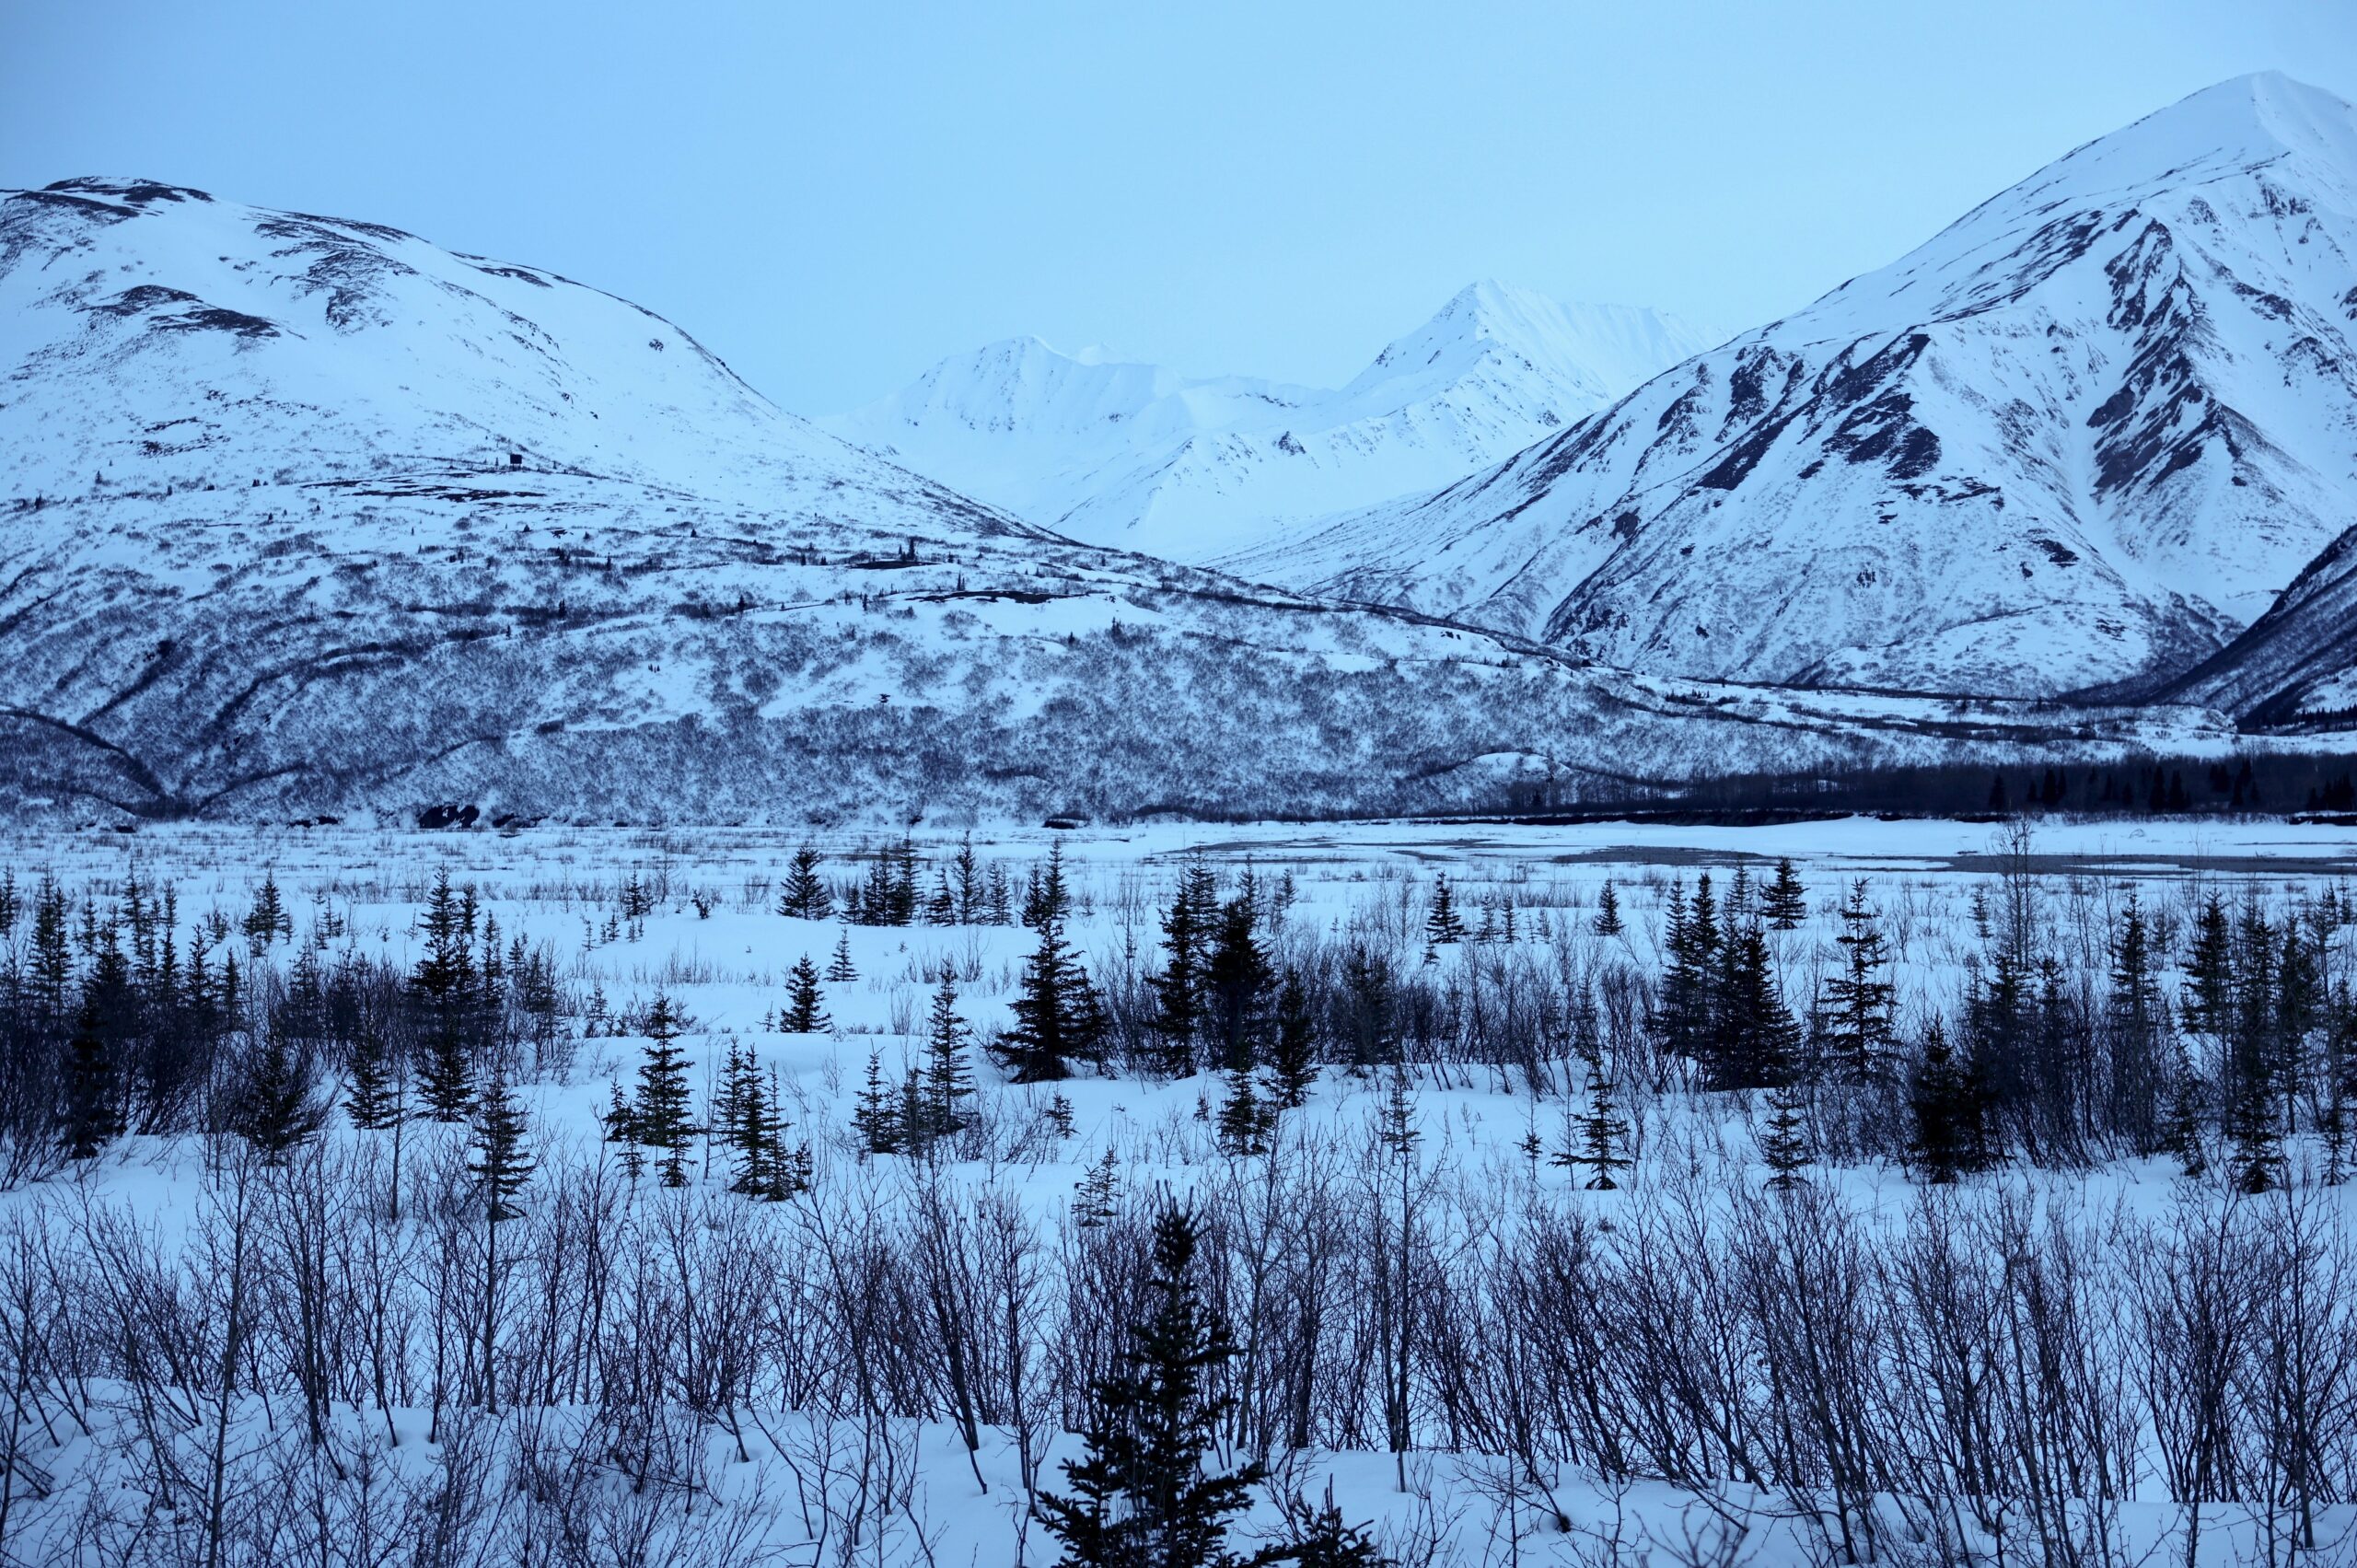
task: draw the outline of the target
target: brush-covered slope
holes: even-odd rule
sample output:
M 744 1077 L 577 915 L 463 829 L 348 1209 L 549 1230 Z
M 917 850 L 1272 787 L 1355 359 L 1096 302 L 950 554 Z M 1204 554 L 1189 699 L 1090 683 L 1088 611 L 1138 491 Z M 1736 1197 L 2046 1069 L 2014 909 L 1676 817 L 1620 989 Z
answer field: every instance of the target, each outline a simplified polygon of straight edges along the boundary
M 0 796 L 20 812 L 262 816 L 474 805 L 493 815 L 689 820 L 1433 809 L 1495 798 L 1510 780 L 1571 796 L 1595 779 L 2001 749 L 2045 734 L 2038 714 L 1691 689 L 1599 671 L 1557 651 L 1396 612 L 1348 609 L 1053 537 L 946 491 L 776 412 L 661 318 L 543 273 L 452 255 L 391 229 L 248 208 L 148 181 L 88 180 L 0 200 Z
M 1154 366 L 1120 362 L 1097 350 L 1063 355 L 1032 337 L 998 343 L 942 363 L 900 393 L 823 424 L 884 456 L 1032 521 L 1088 541 L 1191 562 L 1257 541 L 1286 524 L 1437 486 L 1503 457 L 1595 410 L 1713 341 L 1678 319 L 1639 308 L 1564 305 L 1534 293 L 1486 281 L 1463 290 L 1418 330 L 1390 344 L 1350 385 L 1330 391 L 1241 377 L 1190 379 Z
M 2270 74 L 2223 83 L 2074 152 L 1975 210 L 1905 259 L 1661 376 L 1613 408 L 1438 494 L 1332 521 L 1223 563 L 1251 575 L 1473 618 L 1642 669 L 1755 680 L 2033 695 L 2166 677 L 2194 665 L 2240 631 L 2349 520 L 2357 494 L 2357 127 L 2340 99 Z

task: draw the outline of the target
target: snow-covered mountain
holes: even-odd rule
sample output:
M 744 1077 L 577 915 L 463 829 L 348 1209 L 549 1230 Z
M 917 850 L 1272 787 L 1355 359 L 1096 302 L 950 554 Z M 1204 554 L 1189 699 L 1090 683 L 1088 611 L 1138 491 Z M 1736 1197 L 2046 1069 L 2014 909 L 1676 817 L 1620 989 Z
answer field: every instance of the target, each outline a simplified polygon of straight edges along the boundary
M 2357 511 L 2357 118 L 2340 99 L 2270 73 L 2225 82 L 2075 151 L 1976 209 L 1905 259 L 1660 376 L 1612 408 L 1439 493 L 1314 525 L 1222 563 L 1248 575 L 1477 620 L 1643 670 L 1750 680 L 2033 695 L 2165 679 L 2200 662 L 2253 621 Z
M 1076 539 L 1191 562 L 1249 544 L 1285 524 L 1437 486 L 1506 455 L 1595 410 L 1716 340 L 1673 318 L 1638 308 L 1565 305 L 1529 291 L 1485 281 L 1468 287 L 1341 389 L 1318 389 L 1244 377 L 1189 378 L 1155 366 L 1120 362 L 1097 349 L 1062 354 L 1035 338 L 1014 339 L 942 362 L 900 393 L 821 424 L 831 431 L 967 494 Z
M 2308 564 L 2264 615 L 2218 653 L 2156 693 L 2165 700 L 2196 702 L 2239 714 L 2248 728 L 2347 729 L 2357 724 L 2357 528 L 2351 528 Z
M 931 819 L 1074 811 L 1102 816 L 1439 809 L 1550 786 L 1562 800 L 1599 779 L 2004 752 L 2053 738 L 2040 715 L 1997 706 L 1964 715 L 1873 699 L 1809 698 L 1633 679 L 1533 645 L 1397 612 L 1354 610 L 1043 533 L 781 414 L 661 317 L 538 270 L 459 256 L 376 225 L 260 210 L 147 180 L 81 180 L 0 197 L 0 796 L 13 814 L 290 816 L 473 804 L 487 813 L 608 820 Z M 2120 714 L 2097 739 L 2207 730 L 2202 716 Z

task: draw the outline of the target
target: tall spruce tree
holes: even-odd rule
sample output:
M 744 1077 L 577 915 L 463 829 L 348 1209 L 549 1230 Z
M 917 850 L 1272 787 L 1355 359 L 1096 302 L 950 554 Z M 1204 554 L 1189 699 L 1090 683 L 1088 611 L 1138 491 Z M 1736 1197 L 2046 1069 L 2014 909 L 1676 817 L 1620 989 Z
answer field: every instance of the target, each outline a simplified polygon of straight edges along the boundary
M 1233 1400 L 1216 1390 L 1221 1369 L 1237 1353 L 1225 1322 L 1204 1304 L 1194 1276 L 1200 1229 L 1191 1215 L 1172 1207 L 1155 1219 L 1144 1313 L 1133 1325 L 1120 1368 L 1093 1382 L 1092 1416 L 1084 1432 L 1085 1455 L 1063 1467 L 1070 1495 L 1040 1494 L 1041 1520 L 1064 1547 L 1070 1568 L 1239 1568 L 1241 1562 L 1225 1545 L 1229 1522 L 1246 1508 L 1263 1473 L 1257 1463 L 1225 1471 L 1214 1462 Z
M 479 997 L 472 947 L 478 915 L 473 893 L 453 889 L 447 865 L 439 868 L 421 922 L 426 947 L 414 970 L 410 989 L 425 1050 L 418 1084 L 425 1115 L 435 1121 L 453 1124 L 465 1121 L 473 1098 L 475 1018 Z
M 1731 935 L 1724 944 L 1721 994 L 1706 1061 L 1713 1086 L 1726 1089 L 1782 1089 L 1794 1085 L 1799 1076 L 1801 1029 L 1783 1000 L 1762 927 L 1755 921 Z
M 1317 1028 L 1307 992 L 1296 969 L 1287 966 L 1279 993 L 1271 1063 L 1279 1109 L 1295 1109 L 1305 1104 L 1317 1076 Z
M 921 1140 L 923 1131 L 922 1125 L 912 1130 L 908 1123 L 905 1088 L 887 1082 L 880 1050 L 871 1050 L 863 1085 L 854 1102 L 852 1121 L 864 1155 L 877 1156 L 900 1153 L 906 1145 L 912 1132 Z
M 1057 1081 L 1070 1076 L 1074 1059 L 1093 1059 L 1099 1051 L 1106 1025 L 1101 1004 L 1077 953 L 1065 942 L 1063 924 L 1069 896 L 1062 880 L 1060 843 L 1053 845 L 1033 900 L 1039 914 L 1039 943 L 1025 965 L 1012 1007 L 1015 1023 L 999 1036 L 995 1052 L 1016 1083 Z
M 468 1167 L 483 1191 L 488 1222 L 494 1224 L 521 1216 L 513 1202 L 538 1167 L 527 1149 L 528 1119 L 511 1091 L 503 1070 L 495 1066 L 476 1106 L 472 1121 L 472 1156 Z
M 2276 1097 L 2282 1064 L 2277 1019 L 2279 959 L 2276 935 L 2254 899 L 2247 903 L 2235 931 L 2233 950 L 2223 1132 L 2233 1149 L 2231 1177 L 2237 1191 L 2255 1195 L 2275 1188 L 2282 1161 L 2282 1136 Z
M 976 1090 L 967 1047 L 969 1029 L 957 1010 L 958 995 L 953 976 L 945 969 L 928 1017 L 923 1079 L 923 1111 L 928 1138 L 951 1138 L 964 1130 L 970 1121 L 970 1103 Z
M 1840 968 L 1825 981 L 1823 1000 L 1817 1015 L 1820 1045 L 1827 1065 L 1844 1082 L 1863 1086 L 1883 1081 L 1893 1070 L 1898 1050 L 1894 1021 L 1895 990 L 1889 979 L 1889 947 L 1867 898 L 1866 883 L 1863 878 L 1855 881 L 1840 912 L 1842 928 L 1835 939 L 1840 954 Z
M 1790 858 L 1779 858 L 1773 877 L 1761 893 L 1760 912 L 1774 930 L 1784 931 L 1797 929 L 1806 917 L 1807 910 L 1805 889 Z
M 830 918 L 833 912 L 833 896 L 821 872 L 822 859 L 814 845 L 806 841 L 797 848 L 781 890 L 777 910 L 781 916 L 817 921 Z
M 231 1125 L 270 1165 L 283 1165 L 296 1148 L 315 1138 L 324 1125 L 329 1109 L 317 1095 L 310 1061 L 274 1024 L 262 1029 L 250 1054 L 231 1107 Z
M 2152 1154 L 2164 1146 L 2163 1126 L 2169 1065 L 2165 1044 L 2168 1010 L 2160 990 L 2148 924 L 2138 894 L 2131 888 L 2115 926 L 2111 947 L 2110 986 L 2104 1010 L 2107 1042 L 2109 1119 L 2127 1130 L 2138 1153 Z
M 823 996 L 818 970 L 809 956 L 805 953 L 789 973 L 787 1005 L 781 1016 L 781 1032 L 805 1034 L 820 1032 L 830 1028 L 831 1021 L 823 1006 Z
M 363 1017 L 355 1030 L 351 1046 L 345 1110 L 354 1127 L 366 1132 L 389 1129 L 406 1113 L 396 1063 L 392 1060 L 383 1025 L 374 1017 Z
M 1211 958 L 1217 907 L 1215 880 L 1210 867 L 1192 858 L 1180 873 L 1171 905 L 1161 922 L 1166 967 L 1147 979 L 1157 1003 L 1153 1026 L 1159 1043 L 1154 1053 L 1155 1070 L 1174 1078 L 1192 1072 L 1196 1039 L 1206 1011 L 1206 972 Z
M 67 1050 L 63 1138 L 69 1158 L 79 1161 L 93 1159 L 121 1130 L 116 1071 L 97 998 L 85 995 Z
M 678 1189 L 686 1185 L 686 1156 L 700 1130 L 691 1120 L 687 1069 L 690 1064 L 677 1042 L 684 1029 L 678 1013 L 666 993 L 657 992 L 641 1028 L 648 1040 L 640 1064 L 635 1097 L 630 1109 L 629 1128 L 633 1143 L 661 1152 L 656 1165 L 663 1185 Z
M 1425 935 L 1428 948 L 1457 944 L 1465 940 L 1467 932 L 1446 873 L 1437 873 L 1425 925 Z
M 1935 1016 L 1930 1021 L 1911 1076 L 1909 1098 L 1912 1124 L 1909 1144 L 1909 1156 L 1927 1184 L 1953 1184 L 1960 1175 L 1976 1168 L 1980 1140 L 1978 1126 L 1979 1110 L 1968 1075 L 1948 1043 L 1943 1022 Z
M 1610 878 L 1606 878 L 1599 890 L 1596 913 L 1593 918 L 1592 928 L 1596 935 L 1605 938 L 1618 937 L 1625 929 L 1614 884 Z
M 1259 1063 L 1268 1021 L 1267 1005 L 1276 977 L 1259 936 L 1260 917 L 1255 889 L 1248 873 L 1244 885 L 1218 912 L 1210 956 L 1204 966 L 1203 980 L 1210 1040 L 1217 1064 L 1231 1074 L 1249 1074 Z

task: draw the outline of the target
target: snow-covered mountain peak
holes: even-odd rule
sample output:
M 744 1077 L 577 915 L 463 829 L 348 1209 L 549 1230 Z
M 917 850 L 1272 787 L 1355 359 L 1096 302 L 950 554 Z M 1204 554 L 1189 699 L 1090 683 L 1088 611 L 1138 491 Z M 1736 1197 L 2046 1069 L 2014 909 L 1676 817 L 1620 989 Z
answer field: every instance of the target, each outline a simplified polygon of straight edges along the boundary
M 942 361 L 900 392 L 821 425 L 953 487 L 1076 538 L 1190 561 L 1248 544 L 1284 524 L 1447 482 L 1596 409 L 1713 341 L 1677 319 L 1638 308 L 1567 306 L 1531 291 L 1485 280 L 1458 292 L 1435 316 L 1389 345 L 1349 385 L 1333 392 L 1246 377 L 1192 377 L 1092 349 L 1062 354 L 1036 338 L 1013 339 Z
M 250 206 L 150 179 L 81 177 L 35 191 L 0 192 L 0 435 L 38 430 L 40 438 L 0 442 L 0 494 L 77 494 L 99 473 L 180 490 L 256 479 L 254 453 L 283 450 L 284 430 L 301 429 L 306 478 L 352 478 L 429 465 L 572 472 L 773 505 L 852 486 L 875 494 L 934 488 L 861 455 L 768 402 L 672 321 L 546 270 L 454 252 L 387 225 Z
M 2357 110 L 2333 94 L 2272 72 L 2232 77 L 2072 151 L 1980 205 L 1891 265 L 1851 280 L 1767 333 L 1789 327 L 1819 343 L 1856 335 L 1897 310 L 1922 322 L 2003 307 L 2136 217 L 2159 220 L 2183 238 L 2247 237 L 2255 228 L 2281 226 L 2289 244 L 2301 245 L 2298 219 L 2320 208 L 2344 215 L 2357 211 Z
M 1398 409 L 1449 391 L 1486 369 L 1508 367 L 1528 373 L 1553 389 L 1568 389 L 1592 408 L 1620 396 L 1660 370 L 1712 345 L 1716 339 L 1675 317 L 1643 307 L 1563 303 L 1538 292 L 1484 279 L 1463 288 L 1416 331 L 1389 344 L 1341 393 L 1353 405 L 1380 398 Z
M 1603 661 L 1679 676 L 2026 694 L 2163 680 L 2203 658 L 2257 617 L 2357 508 L 2357 124 L 2337 97 L 2271 74 L 2226 81 L 2066 155 L 1972 210 L 1893 264 L 1850 281 L 1801 311 L 1677 366 L 1610 409 L 1451 487 L 1315 525 L 1231 562 L 1246 573 L 1473 619 L 1571 645 Z

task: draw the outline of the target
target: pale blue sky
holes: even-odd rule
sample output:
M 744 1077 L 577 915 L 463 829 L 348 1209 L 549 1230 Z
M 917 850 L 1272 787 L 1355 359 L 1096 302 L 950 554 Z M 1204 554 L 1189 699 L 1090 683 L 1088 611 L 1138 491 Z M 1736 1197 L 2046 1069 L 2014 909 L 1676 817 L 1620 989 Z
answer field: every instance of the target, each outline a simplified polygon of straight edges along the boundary
M 2272 67 L 2348 96 L 2357 87 L 2357 6 L 2341 0 L 1985 0 L 1933 6 L 1901 3 L 1550 5 L 968 5 L 439 4 L 380 5 L 0 0 L 0 185 L 95 173 L 146 174 L 250 202 L 387 221 L 450 247 L 547 266 L 671 316 L 784 406 L 820 413 L 881 396 L 942 355 L 1027 331 L 1068 349 L 1095 341 L 1195 372 L 1238 371 L 1334 384 L 1476 276 L 1496 276 L 1571 298 L 1655 304 L 1733 331 L 1776 316 L 1896 254 L 2067 148 L 2229 75 Z

